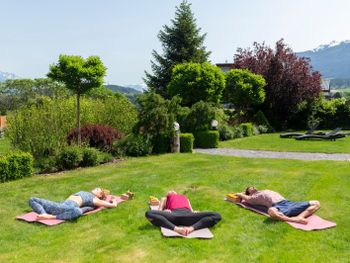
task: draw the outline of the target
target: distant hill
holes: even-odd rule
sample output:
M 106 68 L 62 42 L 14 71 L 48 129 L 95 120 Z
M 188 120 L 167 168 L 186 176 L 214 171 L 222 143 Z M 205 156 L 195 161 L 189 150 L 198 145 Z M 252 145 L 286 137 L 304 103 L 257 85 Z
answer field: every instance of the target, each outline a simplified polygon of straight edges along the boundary
M 117 85 L 105 85 L 105 87 L 115 92 L 119 92 L 123 94 L 141 94 L 142 92 L 136 89 L 130 87 L 126 87 Z
M 323 78 L 329 78 L 333 79 L 331 82 L 331 86 L 341 84 L 346 85 L 349 83 L 350 75 L 350 40 L 345 40 L 347 41 L 337 42 L 333 41 L 328 44 L 319 46 L 317 49 L 296 53 L 300 57 L 306 57 L 310 58 L 312 67 L 321 73 Z

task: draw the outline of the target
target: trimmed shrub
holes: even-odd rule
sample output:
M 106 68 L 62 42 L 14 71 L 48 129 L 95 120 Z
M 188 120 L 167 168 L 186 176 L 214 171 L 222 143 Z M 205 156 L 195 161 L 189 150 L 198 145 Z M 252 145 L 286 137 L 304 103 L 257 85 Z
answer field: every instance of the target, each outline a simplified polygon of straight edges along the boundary
M 90 147 L 94 147 L 99 149 L 103 151 L 110 151 L 113 145 L 113 141 L 122 138 L 123 134 L 116 129 L 106 125 L 91 124 L 87 124 L 81 128 L 81 141 Z M 78 136 L 78 130 L 75 128 L 68 133 L 67 140 L 68 144 L 76 143 Z
M 235 139 L 236 138 L 243 138 L 244 136 L 244 132 L 243 128 L 239 126 L 236 126 L 233 128 L 234 134 L 233 138 Z
M 39 171 L 39 173 L 50 173 L 57 172 L 58 170 L 56 156 L 49 156 L 45 157 L 35 160 L 35 166 Z
M 218 131 L 201 131 L 196 133 L 195 134 L 195 146 L 201 148 L 217 148 L 219 143 L 219 138 L 220 136 Z
M 99 163 L 98 156 L 99 151 L 97 149 L 93 148 L 83 148 L 82 151 L 82 160 L 80 164 L 80 166 L 85 167 L 91 166 L 95 166 Z
M 76 146 L 70 146 L 65 148 L 58 154 L 57 159 L 57 164 L 59 168 L 64 169 L 71 169 L 75 168 L 79 166 L 83 159 L 82 149 Z
M 0 182 L 4 182 L 18 179 L 32 175 L 33 171 L 33 158 L 31 154 L 22 152 L 16 152 L 1 156 L 0 157 Z
M 268 128 L 266 126 L 262 125 L 258 125 L 258 127 L 257 127 L 259 131 L 261 134 L 266 133 L 268 132 Z
M 225 141 L 228 140 L 233 139 L 235 134 L 234 129 L 232 126 L 227 125 L 223 125 L 219 127 L 220 139 L 221 141 Z
M 194 137 L 192 133 L 184 133 L 180 134 L 180 152 L 188 152 L 192 153 L 193 151 Z
M 112 154 L 104 152 L 102 152 L 98 151 L 98 163 L 103 164 L 103 163 L 107 163 L 113 161 L 114 157 L 113 158 Z
M 248 137 L 253 136 L 253 124 L 251 123 L 242 123 L 239 125 L 243 130 L 243 132 L 244 136 Z
M 132 134 L 128 136 L 127 136 L 116 143 L 113 148 L 113 152 L 115 153 L 124 154 L 128 156 L 144 156 L 150 154 L 152 151 L 152 145 L 150 141 L 143 136 L 139 134 Z

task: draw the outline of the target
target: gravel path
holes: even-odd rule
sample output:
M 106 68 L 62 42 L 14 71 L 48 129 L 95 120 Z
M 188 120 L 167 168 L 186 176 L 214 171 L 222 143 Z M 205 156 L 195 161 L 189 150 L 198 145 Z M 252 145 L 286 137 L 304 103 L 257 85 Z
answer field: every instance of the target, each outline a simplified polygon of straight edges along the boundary
M 253 158 L 261 158 L 284 159 L 308 160 L 327 160 L 346 161 L 350 161 L 350 154 L 336 154 L 316 153 L 294 152 L 278 152 L 272 151 L 250 150 L 245 150 L 230 148 L 217 148 L 215 149 L 195 149 L 196 154 L 197 153 L 211 154 L 218 155 L 222 155 L 231 156 Z

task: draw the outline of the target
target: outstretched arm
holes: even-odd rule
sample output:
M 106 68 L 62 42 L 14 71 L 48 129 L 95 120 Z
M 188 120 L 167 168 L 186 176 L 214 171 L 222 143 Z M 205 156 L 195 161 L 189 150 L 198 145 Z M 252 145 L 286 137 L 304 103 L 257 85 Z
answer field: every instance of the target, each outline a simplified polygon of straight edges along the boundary
M 251 198 L 251 196 L 249 196 L 243 193 L 237 193 L 236 195 L 241 198 L 241 199 L 245 201 L 249 201 Z
M 113 208 L 117 207 L 117 203 L 116 199 L 113 198 L 111 203 L 103 200 L 97 199 L 99 198 L 94 198 L 94 200 L 93 201 L 95 206 L 100 207 Z

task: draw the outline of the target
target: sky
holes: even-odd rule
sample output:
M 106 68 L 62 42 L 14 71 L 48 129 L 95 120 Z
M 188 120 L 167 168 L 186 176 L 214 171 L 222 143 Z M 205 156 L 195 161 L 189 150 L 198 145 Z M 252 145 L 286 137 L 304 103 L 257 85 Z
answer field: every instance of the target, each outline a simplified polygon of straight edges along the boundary
M 106 83 L 120 85 L 143 84 L 144 70 L 150 71 L 150 60 L 152 60 L 152 50 L 162 51 L 157 35 L 164 25 L 170 25 L 170 20 L 174 18 L 175 8 L 182 0 L 61 0 L 57 1 L 49 0 L 0 0 L 0 71 L 13 73 L 24 78 L 34 78 L 45 77 L 51 64 L 56 63 L 60 54 L 80 55 L 84 57 L 95 55 L 99 55 L 107 68 Z M 189 0 L 193 12 L 202 33 L 207 33 L 204 44 L 211 53 L 210 62 L 215 63 L 232 62 L 237 48 L 247 48 L 252 46 L 253 42 L 264 42 L 272 47 L 281 37 L 296 52 L 309 50 L 332 41 L 341 41 L 350 39 L 350 1 L 345 0 Z

